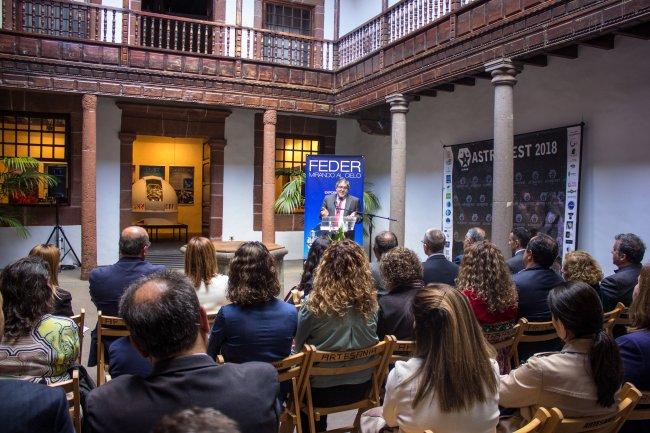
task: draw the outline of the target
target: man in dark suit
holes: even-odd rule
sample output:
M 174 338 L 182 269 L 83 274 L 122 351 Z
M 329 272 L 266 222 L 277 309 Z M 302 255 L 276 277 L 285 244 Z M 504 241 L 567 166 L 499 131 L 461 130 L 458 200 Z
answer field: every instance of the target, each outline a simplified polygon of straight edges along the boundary
M 642 267 L 641 263 L 643 259 L 645 251 L 645 246 L 642 240 L 636 235 L 631 233 L 620 234 L 615 237 L 615 242 L 612 251 L 612 263 L 617 266 L 614 274 L 606 277 L 600 282 L 600 286 L 604 311 L 610 311 L 615 308 L 617 303 L 621 302 L 628 306 L 631 304 L 633 291 L 634 287 L 637 283 L 638 277 Z
M 524 269 L 512 277 L 517 289 L 519 301 L 518 308 L 519 317 L 524 317 L 532 322 L 547 321 L 551 320 L 551 314 L 547 302 L 548 292 L 564 280 L 555 272 L 551 268 L 558 254 L 558 245 L 553 238 L 545 234 L 538 234 L 530 240 L 523 256 Z
M 379 264 L 382 256 L 387 252 L 398 246 L 398 241 L 395 234 L 389 231 L 382 231 L 375 237 L 375 241 L 373 246 L 373 250 L 376 260 L 370 264 L 371 266 L 371 272 L 376 290 L 379 296 L 384 296 L 387 292 L 386 286 L 384 280 L 381 275 Z
M 99 267 L 92 270 L 89 277 L 89 284 L 90 296 L 98 311 L 102 311 L 102 315 L 118 316 L 119 300 L 127 286 L 139 278 L 165 269 L 164 265 L 154 265 L 146 261 L 145 257 L 150 244 L 146 230 L 138 226 L 133 226 L 123 229 L 119 241 L 119 247 L 120 259 L 113 265 Z M 88 366 L 96 366 L 96 330 L 92 330 Z
M 443 253 L 446 237 L 442 231 L 435 229 L 428 229 L 425 233 L 424 239 L 422 240 L 424 252 L 428 257 L 426 261 L 422 263 L 423 271 L 423 280 L 425 284 L 434 283 L 442 283 L 454 286 L 456 277 L 458 276 L 459 266 L 449 261 Z
M 329 216 L 335 216 L 339 218 L 348 216 L 353 217 L 357 217 L 357 213 L 359 210 L 359 200 L 356 196 L 349 195 L 350 182 L 344 178 L 339 178 L 336 184 L 336 192 L 325 196 L 321 208 L 320 214 L 321 218 Z
M 0 383 L 0 396 L 5 396 L 0 406 L 0 419 L 2 423 L 0 430 L 4 433 L 75 433 L 68 411 L 68 404 L 63 389 L 50 387 L 22 380 L 12 379 L 2 379 Z M 0 340 L 2 340 L 4 329 L 4 320 L 2 295 L 0 293 Z
M 471 227 L 467 232 L 464 238 L 463 243 L 463 250 L 465 251 L 470 246 L 475 243 L 487 240 L 486 231 L 480 227 Z M 464 253 L 462 253 L 453 258 L 453 263 L 459 266 L 461 264 Z
M 509 236 L 508 244 L 511 249 L 513 256 L 506 262 L 512 274 L 516 274 L 524 268 L 523 256 L 531 236 L 530 232 L 525 227 L 514 227 Z
M 189 280 L 179 272 L 165 271 L 138 280 L 126 289 L 121 301 L 120 314 L 128 327 L 134 347 L 153 362 L 153 372 L 145 378 L 125 374 L 89 392 L 84 419 L 84 428 L 87 433 L 149 433 L 163 416 L 192 406 L 213 408 L 237 422 L 242 433 L 278 433 L 278 408 L 276 398 L 279 388 L 277 373 L 272 364 L 257 362 L 219 365 L 205 353 L 206 336 L 209 331 L 207 315 L 200 305 L 194 288 Z

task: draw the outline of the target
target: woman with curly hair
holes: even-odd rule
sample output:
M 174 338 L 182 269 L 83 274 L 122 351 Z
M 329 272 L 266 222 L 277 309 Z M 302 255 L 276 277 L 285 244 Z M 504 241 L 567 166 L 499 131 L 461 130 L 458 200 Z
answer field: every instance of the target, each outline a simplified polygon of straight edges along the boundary
M 397 247 L 383 254 L 380 263 L 380 270 L 382 278 L 385 282 L 388 293 L 379 299 L 379 309 L 377 329 L 377 335 L 381 339 L 388 335 L 393 335 L 399 340 L 413 340 L 414 322 L 411 306 L 414 296 L 424 285 L 422 279 L 422 265 L 417 255 L 411 250 L 405 248 Z
M 494 244 L 486 241 L 481 241 L 470 246 L 466 251 L 460 268 L 456 286 L 468 299 L 478 321 L 488 335 L 490 343 L 495 343 L 503 340 L 511 336 L 511 330 L 517 322 L 517 305 L 518 297 L 516 288 L 512 280 L 511 273 L 501 252 Z M 498 360 L 502 373 L 509 371 L 509 361 L 504 358 L 504 353 L 499 353 Z
M 219 274 L 214 245 L 210 240 L 204 237 L 194 237 L 188 242 L 185 253 L 185 273 L 192 282 L 202 307 L 209 313 L 218 311 L 221 306 L 228 304 L 226 297 L 226 291 L 228 283 L 228 276 Z
M 312 290 L 300 309 L 294 348 L 295 352 L 301 350 L 304 344 L 314 345 L 318 350 L 331 351 L 344 351 L 364 348 L 377 344 L 377 300 L 368 260 L 360 246 L 348 239 L 331 244 L 325 252 L 316 271 Z M 346 375 L 317 377 L 311 380 L 312 394 L 314 406 L 324 407 L 341 405 L 360 400 L 365 394 L 370 384 L 372 371 L 363 371 Z M 322 416 L 316 423 L 317 432 L 326 429 L 326 417 Z M 303 419 L 303 431 L 309 431 L 306 415 Z M 347 361 L 341 365 L 354 365 L 355 361 Z
M 584 282 L 593 287 L 600 296 L 600 282 L 603 278 L 603 272 L 597 261 L 589 254 L 583 251 L 573 251 L 565 254 L 562 267 L 562 275 L 566 281 L 579 281 Z
M 60 267 L 60 252 L 58 247 L 52 244 L 40 244 L 31 249 L 28 256 L 37 256 L 42 258 L 48 264 L 49 278 L 49 284 L 52 289 L 54 296 L 54 305 L 53 314 L 59 316 L 65 316 L 69 317 L 74 314 L 71 303 L 72 299 L 70 292 L 64 290 L 59 286 L 58 275 Z
M 0 291 L 4 300 L 3 311 L 5 319 L 5 331 L 0 343 L 0 377 L 21 379 L 49 384 L 67 380 L 71 377 L 68 372 L 73 366 L 79 350 L 79 336 L 77 326 L 71 319 L 52 315 L 54 298 L 52 290 L 48 284 L 49 273 L 47 263 L 40 257 L 31 256 L 19 260 L 7 266 L 0 274 Z
M 227 362 L 242 363 L 252 361 L 272 362 L 284 358 L 290 354 L 292 341 L 296 332 L 297 314 L 295 307 L 276 298 L 281 293 L 275 261 L 266 246 L 260 242 L 245 242 L 238 248 L 230 264 L 227 297 L 231 304 L 223 306 L 216 316 L 209 340 L 207 352 L 212 358 L 221 353 Z

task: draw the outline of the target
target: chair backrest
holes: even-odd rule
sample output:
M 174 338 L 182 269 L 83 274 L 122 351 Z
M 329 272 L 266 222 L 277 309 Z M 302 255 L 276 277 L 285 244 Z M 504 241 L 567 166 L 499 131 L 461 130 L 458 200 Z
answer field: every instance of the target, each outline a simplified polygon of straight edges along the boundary
M 415 355 L 415 341 L 396 340 L 393 345 L 392 353 L 390 359 L 390 364 L 393 364 L 398 361 L 407 361 Z
M 616 412 L 611 414 L 592 416 L 593 417 L 570 418 L 564 418 L 560 424 L 555 428 L 555 433 L 581 433 L 585 432 L 596 433 L 617 433 L 632 411 L 641 397 L 641 392 L 629 383 L 625 383 L 620 393 L 620 400 Z
M 211 330 L 218 312 L 211 312 L 206 314 L 207 316 L 209 327 Z
M 85 321 L 85 308 L 81 308 L 80 314 L 69 317 L 74 321 L 78 328 L 79 342 L 79 351 L 77 357 L 77 363 L 81 364 L 81 360 L 83 345 L 83 341 Z
M 501 332 L 485 333 L 486 338 L 494 348 L 496 351 L 505 350 L 505 359 L 511 362 L 516 358 L 517 346 L 524 332 L 525 326 L 528 322 L 525 318 L 521 318 L 513 327 L 509 329 L 507 333 Z
M 628 307 L 624 307 L 624 308 L 619 314 L 615 321 L 615 325 L 630 326 L 631 324 L 631 319 L 629 313 L 629 309 Z
M 549 410 L 540 406 L 537 410 L 534 417 L 524 426 L 514 432 L 515 433 L 553 433 L 556 427 L 561 421 L 561 413 L 556 409 Z
M 629 415 L 628 420 L 634 420 L 638 421 L 643 420 L 650 420 L 650 391 L 641 391 L 642 393 L 641 397 L 638 402 L 636 406 Z
M 522 326 L 523 330 L 518 343 L 532 343 L 552 341 L 559 338 L 555 329 L 551 321 L 546 322 L 528 322 Z M 515 359 L 515 367 L 520 365 L 519 355 L 516 350 L 514 355 Z
M 292 431 L 295 427 L 298 433 L 302 433 L 300 405 L 304 398 L 306 391 L 311 363 L 311 357 L 313 353 L 313 346 L 305 345 L 302 352 L 290 356 L 279 361 L 271 363 L 277 369 L 279 382 L 291 381 L 291 391 L 285 405 L 283 416 L 281 416 L 281 424 L 291 421 L 288 425 L 288 430 L 281 428 L 281 431 Z
M 130 335 L 122 318 L 111 316 L 104 316 L 101 311 L 98 312 L 97 329 L 97 387 L 106 381 L 106 355 L 102 339 L 106 337 L 124 337 Z
M 72 373 L 72 378 L 66 381 L 50 385 L 50 387 L 63 389 L 65 393 L 69 408 L 69 413 L 73 423 L 76 433 L 81 433 L 81 419 L 80 398 L 79 375 L 78 369 L 74 369 Z
M 606 332 L 611 336 L 613 336 L 613 329 L 617 319 L 622 311 L 626 309 L 625 305 L 619 302 L 614 309 L 610 311 L 603 314 L 603 327 Z

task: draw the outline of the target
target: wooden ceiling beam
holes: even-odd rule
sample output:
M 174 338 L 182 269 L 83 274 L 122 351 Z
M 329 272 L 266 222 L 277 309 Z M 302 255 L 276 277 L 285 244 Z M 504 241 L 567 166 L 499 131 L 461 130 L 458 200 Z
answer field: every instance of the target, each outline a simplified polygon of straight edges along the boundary
M 546 67 L 548 64 L 548 58 L 545 54 L 541 54 L 539 55 L 538 55 L 523 59 L 517 59 L 520 61 L 525 64 L 540 67 Z
M 615 42 L 615 34 L 608 34 L 591 39 L 580 42 L 583 45 L 606 50 L 610 50 L 614 48 Z
M 454 81 L 453 80 L 453 84 L 459 85 L 470 86 L 475 86 L 476 80 L 475 78 L 471 77 L 463 77 Z
M 548 55 L 551 55 L 564 58 L 570 59 L 574 59 L 578 58 L 578 45 L 571 45 L 565 47 L 559 48 L 548 52 Z

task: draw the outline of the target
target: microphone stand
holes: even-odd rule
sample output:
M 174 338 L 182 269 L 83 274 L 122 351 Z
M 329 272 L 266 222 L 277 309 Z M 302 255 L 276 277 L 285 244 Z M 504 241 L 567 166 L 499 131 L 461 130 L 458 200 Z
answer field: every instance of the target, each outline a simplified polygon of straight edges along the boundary
M 361 221 L 363 221 L 363 216 L 367 216 L 369 220 L 369 261 L 372 262 L 372 244 L 373 240 L 372 236 L 374 224 L 373 222 L 373 218 L 378 218 L 390 221 L 397 221 L 397 219 L 365 212 L 357 212 L 357 214 L 361 216 Z

